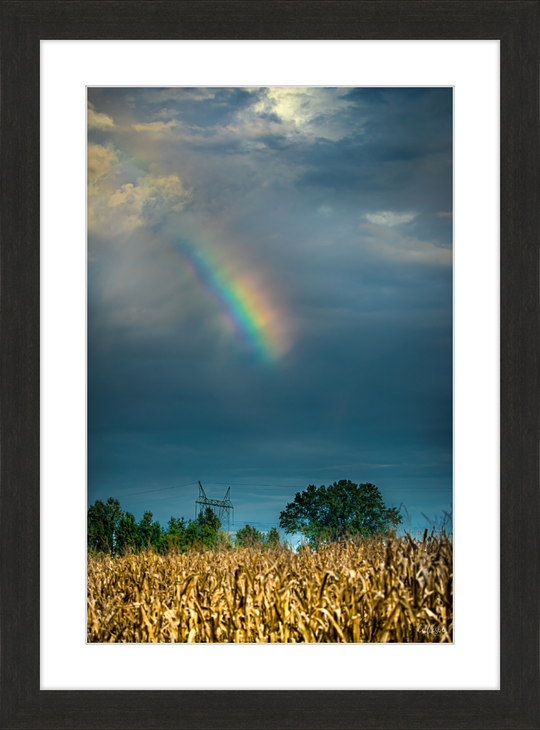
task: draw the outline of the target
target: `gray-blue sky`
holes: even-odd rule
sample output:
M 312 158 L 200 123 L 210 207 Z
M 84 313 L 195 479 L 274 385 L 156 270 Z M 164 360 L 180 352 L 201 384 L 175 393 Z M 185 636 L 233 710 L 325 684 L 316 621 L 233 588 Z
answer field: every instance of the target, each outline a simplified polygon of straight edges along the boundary
M 452 90 L 447 88 L 397 89 L 138 89 L 89 89 L 88 438 L 88 500 L 115 496 L 138 517 L 148 508 L 164 523 L 173 514 L 192 518 L 199 479 L 212 497 L 221 497 L 230 482 L 237 524 L 277 525 L 279 512 L 299 489 L 343 479 L 377 484 L 389 504 L 405 504 L 415 525 L 452 507 Z M 227 308 L 226 293 L 241 293 L 247 313 L 255 313 L 251 329 Z M 134 496 L 126 495 L 183 484 L 194 486 Z

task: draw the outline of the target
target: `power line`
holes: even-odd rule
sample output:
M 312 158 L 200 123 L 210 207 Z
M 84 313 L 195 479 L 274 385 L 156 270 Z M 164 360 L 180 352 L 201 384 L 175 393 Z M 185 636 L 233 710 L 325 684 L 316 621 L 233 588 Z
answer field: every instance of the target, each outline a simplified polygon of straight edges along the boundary
M 297 485 L 276 485 L 248 483 L 241 484 L 237 483 L 225 483 L 205 482 L 206 484 L 215 485 L 219 485 L 241 487 L 251 487 L 280 489 L 291 488 L 302 490 L 307 488 Z M 382 487 L 378 489 L 385 490 L 389 489 L 394 490 L 415 491 L 447 491 L 453 488 L 451 487 Z
M 190 483 L 181 485 L 176 485 L 171 487 L 167 487 L 150 490 L 133 493 L 116 497 L 118 499 L 122 498 L 123 499 L 130 496 L 134 496 L 142 494 L 146 494 L 161 491 L 180 488 L 188 486 L 196 485 L 195 481 L 194 483 Z
M 381 487 L 379 491 L 386 492 L 397 492 L 404 495 L 411 492 L 419 492 L 442 493 L 451 491 L 452 487 Z M 235 488 L 279 489 L 277 490 L 293 488 L 302 491 L 302 487 L 295 485 L 278 485 L 246 483 L 242 484 L 236 483 L 224 483 L 206 482 L 207 484 L 216 485 L 235 486 Z M 195 486 L 196 482 L 184 484 L 127 494 L 128 495 L 119 495 L 115 498 L 124 500 L 130 497 L 182 488 L 190 486 Z M 175 499 L 180 495 L 172 495 L 171 497 L 167 497 L 157 500 L 144 500 L 138 504 Z
M 160 499 L 144 500 L 137 502 L 131 504 L 135 505 L 144 505 L 153 503 L 157 501 L 166 501 L 172 499 L 177 499 L 179 495 L 174 495 L 176 496 L 169 497 L 165 497 Z
M 262 487 L 283 488 L 302 488 L 298 485 L 271 485 L 265 484 L 245 483 L 241 484 L 237 483 L 225 483 L 211 482 L 207 482 L 208 484 L 215 485 L 235 486 L 240 487 L 245 487 L 249 486 L 254 487 Z
M 181 497 L 178 495 L 171 495 L 173 496 L 160 498 L 161 499 L 144 500 L 133 503 L 134 504 L 148 504 L 153 503 L 157 501 L 166 501 L 172 499 L 177 499 Z M 422 491 L 424 491 L 433 493 L 434 495 L 441 494 L 447 490 L 432 490 L 426 489 Z M 402 493 L 398 494 L 395 498 L 400 497 L 406 497 L 409 492 L 418 491 L 420 490 L 414 490 L 406 490 Z M 122 497 L 117 498 L 122 501 L 125 499 Z M 131 501 L 126 498 L 126 501 Z

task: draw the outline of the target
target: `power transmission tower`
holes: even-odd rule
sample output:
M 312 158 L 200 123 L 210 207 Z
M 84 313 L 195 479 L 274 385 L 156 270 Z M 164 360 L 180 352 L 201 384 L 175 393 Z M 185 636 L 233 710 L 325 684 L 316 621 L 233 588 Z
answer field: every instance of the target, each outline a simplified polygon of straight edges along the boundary
M 195 503 L 196 517 L 207 508 L 210 508 L 218 518 L 223 526 L 225 521 L 227 522 L 227 532 L 230 532 L 231 516 L 234 525 L 234 508 L 230 498 L 230 486 L 228 489 L 223 500 L 216 500 L 207 498 L 201 483 L 199 480 L 199 494 Z

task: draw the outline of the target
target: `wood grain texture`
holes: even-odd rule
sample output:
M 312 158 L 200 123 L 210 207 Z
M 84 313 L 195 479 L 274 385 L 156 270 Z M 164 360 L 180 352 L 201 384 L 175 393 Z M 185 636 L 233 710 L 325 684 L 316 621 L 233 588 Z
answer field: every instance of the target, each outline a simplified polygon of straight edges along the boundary
M 539 728 L 539 410 L 539 183 L 539 1 L 512 1 L 321 0 L 143 1 L 59 0 L 39 2 L 7 1 L 0 3 L 0 635 L 0 728 L 316 728 Z M 156 692 L 39 691 L 39 74 L 39 39 L 154 39 L 501 39 L 501 515 L 501 691 L 361 691 L 219 691 Z

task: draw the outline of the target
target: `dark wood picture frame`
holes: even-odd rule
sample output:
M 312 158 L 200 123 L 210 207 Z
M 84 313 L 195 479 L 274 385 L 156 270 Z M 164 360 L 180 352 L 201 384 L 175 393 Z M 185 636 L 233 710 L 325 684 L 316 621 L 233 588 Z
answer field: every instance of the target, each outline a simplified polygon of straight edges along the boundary
M 539 138 L 540 1 L 536 0 L 258 0 L 98 0 L 6 1 L 0 4 L 0 336 L 0 727 L 10 728 L 539 728 L 539 575 L 539 303 Z M 40 691 L 39 553 L 40 455 L 40 185 L 40 39 L 217 39 L 499 39 L 501 55 L 501 344 L 501 527 L 501 690 L 489 691 Z

